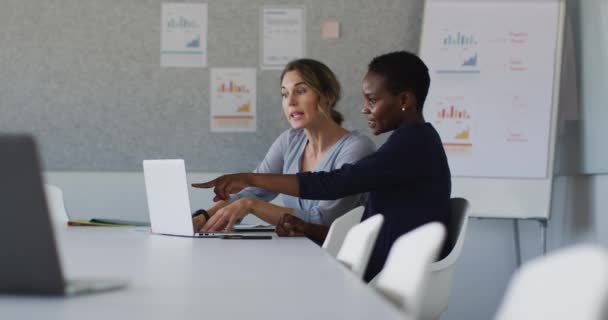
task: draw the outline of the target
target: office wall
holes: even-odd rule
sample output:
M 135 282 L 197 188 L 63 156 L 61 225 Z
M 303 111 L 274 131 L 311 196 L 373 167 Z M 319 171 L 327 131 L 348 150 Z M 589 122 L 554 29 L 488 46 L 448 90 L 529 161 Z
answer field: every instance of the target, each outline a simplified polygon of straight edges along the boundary
M 160 32 L 161 0 L 97 1 L 62 0 L 38 1 L 4 0 L 0 12 L 0 132 L 25 131 L 34 133 L 39 139 L 46 167 L 50 170 L 83 170 L 128 171 L 141 170 L 141 160 L 149 158 L 184 158 L 190 171 L 240 171 L 254 168 L 275 138 L 288 126 L 282 112 L 279 85 L 280 70 L 258 70 L 257 131 L 253 133 L 214 133 L 209 131 L 209 68 L 160 68 Z M 364 0 L 297 0 L 277 1 L 247 0 L 208 0 L 208 67 L 259 67 L 259 10 L 264 5 L 301 5 L 305 7 L 307 56 L 322 60 L 335 71 L 345 90 L 339 109 L 345 114 L 347 127 L 368 132 L 360 112 L 360 82 L 370 59 L 378 54 L 399 49 L 417 51 L 422 1 L 378 0 L 372 3 Z M 321 23 L 327 19 L 340 21 L 342 34 L 339 40 L 321 40 Z
M 574 24 L 574 30 L 577 48 L 580 92 L 581 102 L 581 121 L 579 130 L 581 137 L 581 161 L 580 172 L 588 174 L 603 173 L 608 173 L 608 150 L 605 138 L 608 133 L 605 125 L 608 121 L 608 92 L 605 87 L 608 82 L 608 37 L 605 32 L 608 28 L 608 1 L 602 0 L 574 0 L 569 2 Z

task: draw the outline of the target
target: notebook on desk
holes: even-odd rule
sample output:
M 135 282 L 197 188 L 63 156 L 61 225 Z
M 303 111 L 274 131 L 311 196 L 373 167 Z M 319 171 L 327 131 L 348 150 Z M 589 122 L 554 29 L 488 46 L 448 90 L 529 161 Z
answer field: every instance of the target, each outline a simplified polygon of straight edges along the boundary
M 194 232 L 194 228 L 192 220 L 189 192 L 185 167 L 185 163 L 183 159 L 164 159 L 160 160 L 143 160 L 143 167 L 147 200 L 152 232 L 158 234 L 191 237 L 217 237 L 235 235 L 241 235 L 245 232 L 264 231 L 275 231 L 273 229 L 251 226 L 235 226 L 235 232 L 218 232 L 200 233 Z
M 2 208 L 2 219 L 0 226 L 0 292 L 8 293 L 44 295 L 69 295 L 117 289 L 126 286 L 126 282 L 114 279 L 98 280 L 89 279 L 73 280 L 65 280 L 61 266 L 60 259 L 46 199 L 36 146 L 33 137 L 25 135 L 2 135 L 0 139 L 0 149 L 3 153 L 0 159 L 0 201 Z

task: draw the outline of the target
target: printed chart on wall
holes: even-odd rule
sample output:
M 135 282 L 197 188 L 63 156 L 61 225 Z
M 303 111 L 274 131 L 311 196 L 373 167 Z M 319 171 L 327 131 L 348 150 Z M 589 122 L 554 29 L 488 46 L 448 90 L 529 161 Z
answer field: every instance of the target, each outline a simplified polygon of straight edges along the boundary
M 166 67 L 205 67 L 207 64 L 207 4 L 175 3 L 162 3 L 161 30 L 161 66 Z
M 211 118 L 211 131 L 218 132 L 245 132 L 256 131 L 256 68 L 211 68 L 210 90 Z
M 261 61 L 261 69 L 282 69 L 289 61 L 304 57 L 305 53 L 305 34 L 306 26 L 304 17 L 305 11 L 303 7 L 265 7 L 261 9 L 261 35 L 260 39 Z
M 436 1 L 428 3 L 426 15 L 434 19 L 425 19 L 420 56 L 428 66 L 431 77 L 431 87 L 423 109 L 425 117 L 440 133 L 454 176 L 471 177 L 546 178 L 548 168 L 554 73 L 557 42 L 557 30 L 559 7 L 556 2 L 538 2 L 532 3 L 491 1 L 487 2 L 444 2 Z M 539 21 L 551 21 L 555 23 L 536 23 Z

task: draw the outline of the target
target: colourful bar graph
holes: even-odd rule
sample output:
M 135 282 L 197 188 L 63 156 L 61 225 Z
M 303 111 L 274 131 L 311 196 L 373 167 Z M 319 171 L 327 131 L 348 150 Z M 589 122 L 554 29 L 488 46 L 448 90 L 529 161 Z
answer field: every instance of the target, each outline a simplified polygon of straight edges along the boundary
M 229 84 L 223 83 L 219 85 L 217 91 L 221 93 L 248 93 L 249 89 L 244 85 L 238 85 L 231 80 L 227 83 Z
M 437 118 L 441 120 L 444 119 L 452 119 L 459 120 L 470 119 L 470 116 L 466 110 L 459 109 L 457 108 L 453 105 L 452 105 L 448 108 L 442 108 L 437 114 Z

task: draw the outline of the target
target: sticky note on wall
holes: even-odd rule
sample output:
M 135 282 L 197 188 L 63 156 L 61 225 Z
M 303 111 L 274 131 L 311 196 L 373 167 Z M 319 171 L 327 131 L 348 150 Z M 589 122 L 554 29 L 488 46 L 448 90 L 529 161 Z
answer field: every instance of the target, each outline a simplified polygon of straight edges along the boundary
M 340 36 L 340 25 L 338 21 L 332 20 L 327 20 L 322 23 L 321 30 L 321 35 L 322 39 L 338 39 Z

